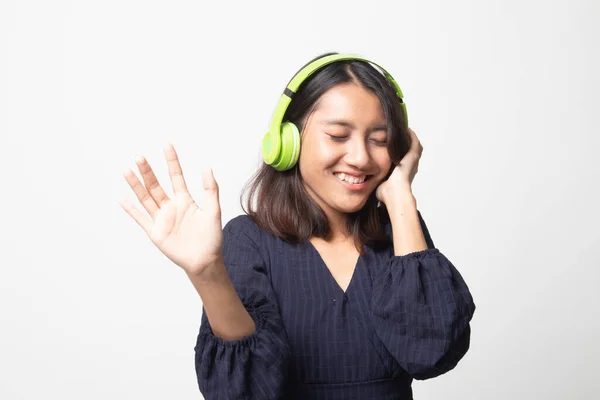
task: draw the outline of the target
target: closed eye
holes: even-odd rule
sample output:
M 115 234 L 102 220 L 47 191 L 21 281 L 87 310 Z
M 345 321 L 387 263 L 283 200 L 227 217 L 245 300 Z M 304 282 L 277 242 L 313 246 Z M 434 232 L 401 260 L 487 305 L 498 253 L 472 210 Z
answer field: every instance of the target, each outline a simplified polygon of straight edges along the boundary
M 344 140 L 348 138 L 348 135 L 341 135 L 343 136 L 334 135 L 327 133 L 326 133 L 331 139 L 331 140 L 339 142 Z
M 325 132 L 330 138 L 332 140 L 336 142 L 341 142 L 345 140 L 350 136 L 348 135 L 333 135 Z M 382 140 L 370 139 L 371 142 L 378 146 L 386 146 L 387 144 L 387 140 Z
M 379 146 L 386 146 L 387 144 L 387 140 L 380 141 L 380 140 L 371 139 L 372 142 Z

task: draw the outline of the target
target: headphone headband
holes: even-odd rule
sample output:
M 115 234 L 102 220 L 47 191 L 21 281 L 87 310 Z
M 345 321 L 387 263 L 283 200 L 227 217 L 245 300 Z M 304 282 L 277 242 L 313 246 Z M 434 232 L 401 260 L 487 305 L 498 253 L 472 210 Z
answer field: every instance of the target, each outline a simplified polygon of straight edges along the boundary
M 381 70 L 386 78 L 392 83 L 399 98 L 403 99 L 403 95 L 401 89 L 393 78 L 384 68 L 377 64 L 362 57 L 349 54 L 333 54 L 317 59 L 306 66 L 296 74 L 288 84 L 286 89 L 294 93 L 297 91 L 302 82 L 315 72 L 325 66 L 334 62 L 346 60 L 355 60 L 367 62 L 374 65 Z

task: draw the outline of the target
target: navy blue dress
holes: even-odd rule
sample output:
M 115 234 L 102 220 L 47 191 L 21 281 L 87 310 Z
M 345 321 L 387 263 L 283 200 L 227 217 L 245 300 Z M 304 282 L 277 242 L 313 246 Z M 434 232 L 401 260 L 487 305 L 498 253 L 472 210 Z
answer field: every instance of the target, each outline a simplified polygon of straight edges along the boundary
M 230 342 L 214 336 L 204 311 L 195 349 L 195 363 L 199 389 L 206 399 L 335 399 L 405 400 L 412 399 L 412 379 L 424 380 L 440 375 L 454 368 L 467 351 L 470 343 L 470 323 L 475 307 L 470 291 L 457 269 L 434 245 L 422 217 L 418 212 L 429 249 L 400 256 L 394 256 L 392 242 L 387 248 L 377 250 L 365 245 L 366 254 L 360 256 L 346 293 L 337 283 L 314 246 L 309 242 L 298 244 L 288 243 L 260 229 L 249 216 L 241 215 L 228 222 L 224 228 L 223 252 L 228 273 L 243 303 L 256 323 L 256 331 L 247 337 Z M 391 238 L 391 227 L 388 220 L 385 228 Z

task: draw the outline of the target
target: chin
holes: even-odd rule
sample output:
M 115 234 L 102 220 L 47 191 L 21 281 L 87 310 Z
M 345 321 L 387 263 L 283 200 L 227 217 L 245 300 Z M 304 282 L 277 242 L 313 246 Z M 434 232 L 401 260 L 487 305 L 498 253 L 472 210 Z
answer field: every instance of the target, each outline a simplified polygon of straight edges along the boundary
M 365 206 L 367 202 L 368 197 L 365 201 L 358 203 L 337 204 L 333 207 L 341 212 L 348 213 L 354 213 L 360 211 Z

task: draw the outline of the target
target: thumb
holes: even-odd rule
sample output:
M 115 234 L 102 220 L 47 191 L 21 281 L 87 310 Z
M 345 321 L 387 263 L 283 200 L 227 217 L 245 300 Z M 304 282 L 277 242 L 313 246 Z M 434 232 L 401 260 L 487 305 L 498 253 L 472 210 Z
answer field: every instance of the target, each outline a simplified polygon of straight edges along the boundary
M 210 169 L 203 172 L 202 176 L 204 192 L 204 199 L 205 209 L 209 209 L 216 212 L 220 212 L 219 195 L 219 190 L 218 185 L 214 177 L 212 169 Z

